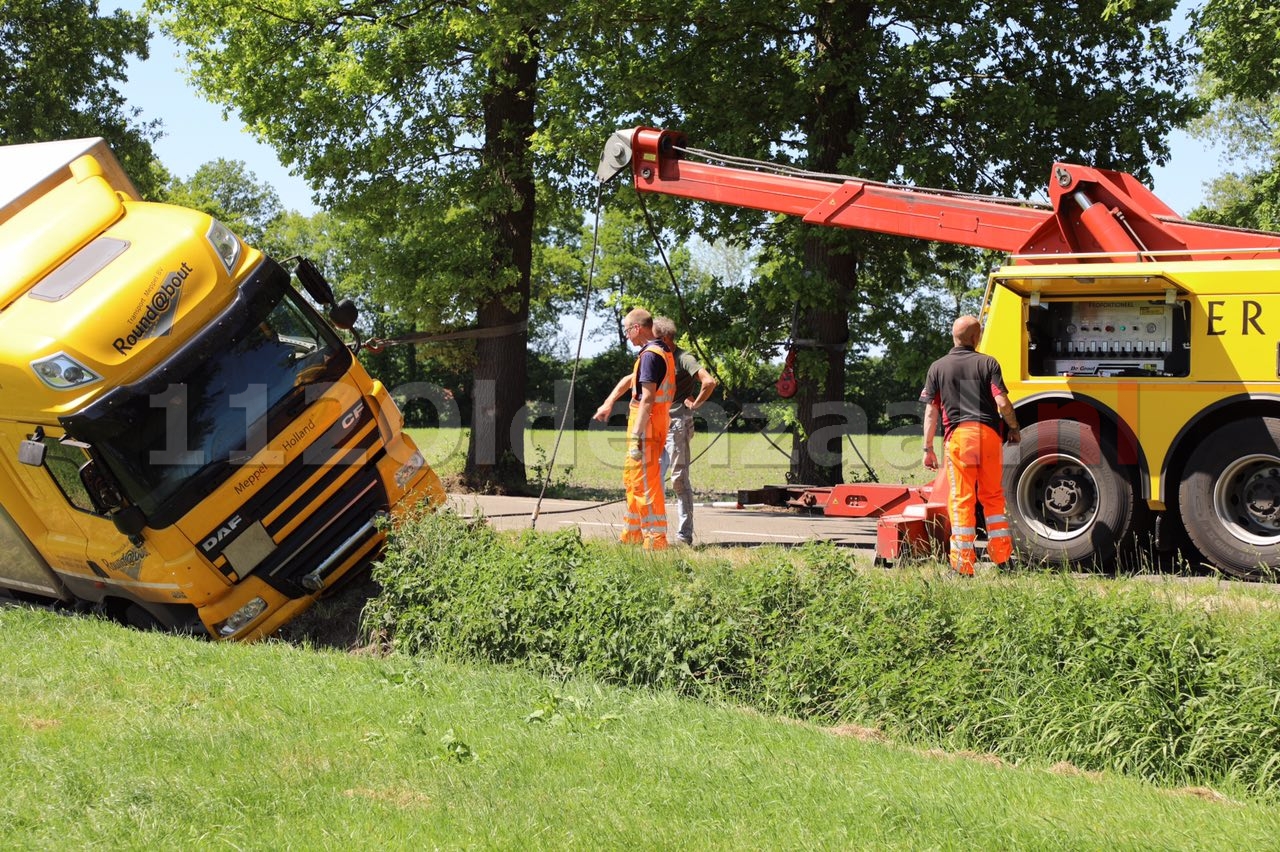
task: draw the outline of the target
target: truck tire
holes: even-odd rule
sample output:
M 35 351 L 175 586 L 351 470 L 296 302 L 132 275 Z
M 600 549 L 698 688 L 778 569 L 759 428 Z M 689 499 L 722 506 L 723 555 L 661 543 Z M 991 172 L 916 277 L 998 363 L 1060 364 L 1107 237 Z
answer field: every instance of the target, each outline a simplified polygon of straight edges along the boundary
M 1116 464 L 1115 453 L 1087 427 L 1069 420 L 1052 420 L 1030 424 L 1022 433 L 1021 443 L 1005 445 L 1003 484 L 1008 515 L 1019 559 L 1028 563 L 1070 563 L 1103 566 L 1109 565 L 1116 555 L 1117 545 L 1128 536 L 1133 517 L 1134 497 L 1133 485 Z
M 1280 567 L 1280 419 L 1267 417 L 1235 422 L 1219 428 L 1196 446 L 1190 456 L 1179 490 L 1179 507 L 1182 521 L 1193 544 L 1208 561 L 1234 577 L 1251 580 L 1274 580 Z

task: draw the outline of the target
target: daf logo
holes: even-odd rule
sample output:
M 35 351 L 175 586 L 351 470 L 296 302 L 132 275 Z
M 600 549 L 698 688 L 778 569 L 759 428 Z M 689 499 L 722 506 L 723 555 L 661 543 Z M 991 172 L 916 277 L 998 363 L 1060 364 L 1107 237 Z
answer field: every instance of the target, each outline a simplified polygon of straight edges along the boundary
M 341 426 L 344 432 L 349 430 L 359 422 L 363 413 L 365 406 L 364 402 L 360 402 L 347 412 L 341 420 Z
M 242 519 L 238 514 L 229 519 L 224 525 L 220 527 L 201 543 L 201 548 L 206 554 L 211 553 L 215 549 L 226 539 L 232 536 L 235 531 L 242 523 Z

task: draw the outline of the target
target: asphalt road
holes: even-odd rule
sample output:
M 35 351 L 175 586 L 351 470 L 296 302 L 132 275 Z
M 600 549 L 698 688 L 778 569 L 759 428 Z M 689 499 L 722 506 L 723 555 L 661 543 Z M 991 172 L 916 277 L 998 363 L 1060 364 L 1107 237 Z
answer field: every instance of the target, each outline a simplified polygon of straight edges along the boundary
M 877 521 L 803 514 L 798 511 L 764 507 L 734 508 L 732 504 L 696 504 L 694 511 L 694 545 L 749 546 L 767 544 L 793 545 L 812 540 L 827 540 L 839 545 L 874 551 Z M 453 509 L 464 516 L 483 515 L 497 529 L 514 530 L 534 528 L 543 531 L 552 531 L 575 525 L 585 537 L 618 538 L 621 532 L 622 502 L 603 504 L 584 501 L 544 499 L 539 507 L 537 498 L 462 494 L 450 494 L 448 503 Z M 668 508 L 669 539 L 675 540 L 676 517 L 673 505 Z

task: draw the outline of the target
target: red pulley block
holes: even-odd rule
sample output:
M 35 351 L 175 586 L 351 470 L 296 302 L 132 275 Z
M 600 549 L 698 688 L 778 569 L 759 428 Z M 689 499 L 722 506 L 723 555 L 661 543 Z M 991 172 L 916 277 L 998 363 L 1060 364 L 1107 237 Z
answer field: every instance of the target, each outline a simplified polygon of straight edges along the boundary
M 786 357 L 783 370 L 775 385 L 779 396 L 784 399 L 793 397 L 797 391 L 798 387 L 794 372 L 795 360 L 795 350 L 790 350 Z

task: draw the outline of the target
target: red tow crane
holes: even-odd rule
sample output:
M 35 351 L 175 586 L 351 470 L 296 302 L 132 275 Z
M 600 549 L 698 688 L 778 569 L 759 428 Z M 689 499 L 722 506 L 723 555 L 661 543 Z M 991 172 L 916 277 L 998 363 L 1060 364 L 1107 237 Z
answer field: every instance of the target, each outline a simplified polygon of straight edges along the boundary
M 856 229 L 1006 252 L 1012 256 L 1010 266 L 1101 265 L 1275 259 L 1280 235 L 1198 223 L 1180 217 L 1134 177 L 1126 173 L 1056 162 L 1049 171 L 1048 204 L 805 172 L 788 167 L 725 156 L 687 146 L 684 134 L 675 131 L 641 127 L 615 132 L 607 143 L 596 174 L 602 183 L 629 169 L 636 190 L 796 216 L 809 224 Z M 810 508 L 834 516 L 879 519 L 877 558 L 891 561 L 906 552 L 926 551 L 946 535 L 945 503 L 931 497 L 945 492 L 944 472 L 929 486 L 848 483 L 831 487 L 777 486 L 739 493 L 739 505 L 760 503 Z M 1032 283 L 1021 296 L 1033 307 L 1057 285 Z M 1081 293 L 1094 273 L 1064 273 Z M 1055 274 L 1046 270 L 1033 281 L 1048 281 Z M 983 315 L 993 292 L 989 285 Z

